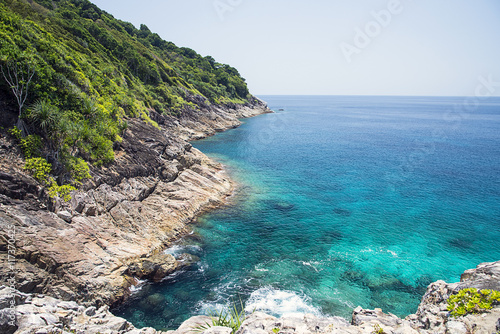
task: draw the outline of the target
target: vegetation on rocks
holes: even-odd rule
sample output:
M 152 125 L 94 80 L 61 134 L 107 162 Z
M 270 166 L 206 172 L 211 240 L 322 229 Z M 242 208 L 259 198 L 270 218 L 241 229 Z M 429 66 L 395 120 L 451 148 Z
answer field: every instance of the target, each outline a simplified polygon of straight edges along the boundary
M 11 105 L 17 109 L 16 127 L 10 131 L 18 142 L 25 158 L 46 159 L 56 186 L 78 186 L 85 178 L 89 178 L 89 164 L 99 167 L 114 161 L 114 147 L 118 144 L 130 118 L 139 118 L 154 126 L 159 127 L 150 117 L 151 110 L 180 118 L 185 110 L 196 111 L 209 104 L 245 104 L 251 98 L 244 80 L 233 67 L 218 63 L 210 56 L 203 57 L 192 50 L 166 41 L 143 25 L 137 28 L 130 23 L 116 19 L 87 0 L 1 0 L 0 5 L 0 88 L 4 96 L 12 96 Z M 49 178 L 42 182 L 53 184 Z
M 220 326 L 221 327 L 227 327 L 232 329 L 231 333 L 235 333 L 241 326 L 246 317 L 246 315 L 242 301 L 240 299 L 240 303 L 239 308 L 235 303 L 231 305 L 228 310 L 223 309 L 221 310 L 209 311 L 210 322 L 207 322 L 203 325 L 198 326 L 194 328 L 194 332 L 202 332 L 212 327 Z
M 461 290 L 457 293 L 450 296 L 447 301 L 448 305 L 447 309 L 450 311 L 450 315 L 454 317 L 458 317 L 473 313 L 479 313 L 492 308 L 492 304 L 500 303 L 500 291 L 485 289 L 480 290 L 475 288 L 468 288 Z

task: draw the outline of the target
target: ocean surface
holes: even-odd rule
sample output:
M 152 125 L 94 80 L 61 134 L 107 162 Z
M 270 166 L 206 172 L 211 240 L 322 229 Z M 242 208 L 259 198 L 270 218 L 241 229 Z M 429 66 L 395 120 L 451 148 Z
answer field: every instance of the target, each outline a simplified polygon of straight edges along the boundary
M 166 251 L 177 256 L 187 252 L 200 257 L 199 263 L 157 284 L 145 284 L 138 288 L 130 302 L 114 312 L 140 327 L 175 328 L 188 317 L 242 302 L 247 311 L 260 310 L 277 316 L 287 313 L 305 313 L 350 317 L 354 307 L 376 308 L 402 316 L 415 312 L 427 285 L 436 280 L 459 281 L 461 272 L 482 262 L 500 260 L 500 98 L 476 99 L 455 97 L 281 96 L 261 96 L 276 113 L 246 119 L 241 127 L 192 144 L 226 166 L 239 188 L 225 206 L 201 217 L 192 234 Z

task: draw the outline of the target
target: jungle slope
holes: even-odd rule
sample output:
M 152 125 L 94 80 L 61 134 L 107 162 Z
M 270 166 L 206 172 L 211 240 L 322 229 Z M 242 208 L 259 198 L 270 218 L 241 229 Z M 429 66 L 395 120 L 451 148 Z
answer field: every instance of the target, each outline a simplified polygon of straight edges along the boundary
M 64 300 L 74 300 L 85 305 L 103 306 L 119 303 L 130 294 L 130 287 L 140 279 L 159 280 L 195 260 L 189 253 L 177 259 L 161 251 L 189 230 L 189 223 L 202 212 L 221 204 L 232 189 L 232 184 L 222 167 L 192 147 L 188 140 L 201 138 L 240 125 L 240 118 L 271 112 L 264 103 L 249 94 L 244 80 L 234 68 L 216 62 L 210 57 L 202 57 L 191 49 L 180 48 L 152 33 L 143 25 L 138 30 L 129 23 L 117 20 L 86 0 L 44 1 L 3 0 L 0 4 L 0 51 L 3 74 L 14 70 L 28 78 L 30 71 L 34 73 L 26 103 L 20 114 L 6 76 L 0 79 L 0 247 L 1 284 L 12 282 L 20 292 L 42 293 Z M 8 252 L 15 244 L 15 262 L 12 269 Z M 25 137 L 11 130 L 16 123 L 23 128 Z M 71 198 L 66 203 L 64 189 L 72 189 Z M 31 162 L 36 166 L 28 172 L 25 167 Z M 37 166 L 49 166 L 48 171 Z

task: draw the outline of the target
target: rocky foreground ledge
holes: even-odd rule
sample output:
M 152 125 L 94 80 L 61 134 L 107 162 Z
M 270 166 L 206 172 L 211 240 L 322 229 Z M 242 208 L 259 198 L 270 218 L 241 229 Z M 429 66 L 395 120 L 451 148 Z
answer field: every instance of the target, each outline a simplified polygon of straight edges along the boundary
M 450 317 L 446 309 L 447 305 L 446 301 L 449 296 L 465 288 L 489 289 L 500 290 L 500 261 L 489 263 L 482 263 L 475 268 L 464 272 L 459 283 L 446 283 L 440 280 L 429 285 L 416 313 L 402 319 L 392 314 L 383 313 L 381 309 L 370 310 L 359 307 L 354 310 L 350 323 L 341 317 L 319 318 L 309 314 L 298 316 L 285 316 L 278 318 L 259 312 L 255 312 L 247 317 L 236 334 L 265 334 L 280 333 L 285 334 L 300 333 L 304 334 L 313 333 L 369 334 L 376 333 L 397 334 L 438 333 L 461 334 L 494 334 L 500 332 L 500 305 L 495 305 L 492 309 L 479 314 L 471 314 L 457 318 Z M 213 327 L 201 332 L 192 330 L 197 326 L 210 322 L 210 318 L 203 316 L 192 317 L 185 322 L 175 331 L 161 332 L 151 328 L 137 329 L 125 319 L 112 315 L 106 305 L 99 308 L 82 306 L 74 302 L 63 301 L 40 294 L 26 294 L 10 288 L 2 286 L 0 290 L 0 332 L 8 334 L 35 333 L 41 334 L 56 333 L 83 333 L 95 334 L 99 333 L 156 334 L 164 333 L 175 334 L 230 334 L 232 329 L 224 327 Z M 11 308 L 13 300 L 16 305 Z

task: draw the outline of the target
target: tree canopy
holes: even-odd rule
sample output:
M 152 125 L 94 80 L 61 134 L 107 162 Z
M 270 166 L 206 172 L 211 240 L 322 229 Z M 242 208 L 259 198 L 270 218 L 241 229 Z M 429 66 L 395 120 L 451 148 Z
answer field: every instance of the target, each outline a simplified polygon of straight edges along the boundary
M 27 123 L 32 137 L 23 141 L 41 142 L 32 136 L 37 136 L 43 144 L 38 152 L 45 152 L 45 157 L 51 164 L 53 170 L 66 170 L 68 176 L 76 158 L 97 165 L 109 163 L 114 160 L 113 143 L 121 140 L 120 134 L 126 127 L 126 118 L 139 117 L 153 124 L 149 116 L 149 109 L 179 117 L 185 109 L 199 110 L 199 106 L 191 101 L 203 100 L 205 104 L 244 104 L 251 97 L 245 82 L 236 69 L 228 65 L 218 63 L 210 56 L 203 57 L 190 48 L 180 47 L 163 39 L 143 24 L 137 29 L 130 23 L 116 19 L 87 0 L 0 0 L 0 64 L 7 74 L 9 64 L 16 64 L 18 71 L 26 71 L 18 83 L 21 87 L 27 83 L 25 78 L 30 78 L 29 93 L 23 103 L 18 105 L 20 119 Z M 13 84 L 0 75 L 0 90 L 4 91 L 3 96 L 12 96 L 13 105 L 20 96 L 14 96 Z M 22 137 L 27 135 L 22 130 Z

